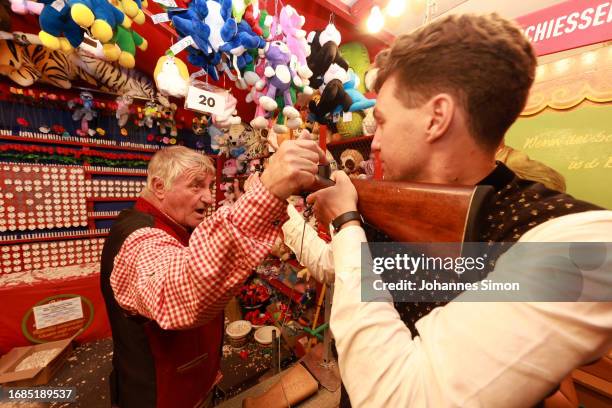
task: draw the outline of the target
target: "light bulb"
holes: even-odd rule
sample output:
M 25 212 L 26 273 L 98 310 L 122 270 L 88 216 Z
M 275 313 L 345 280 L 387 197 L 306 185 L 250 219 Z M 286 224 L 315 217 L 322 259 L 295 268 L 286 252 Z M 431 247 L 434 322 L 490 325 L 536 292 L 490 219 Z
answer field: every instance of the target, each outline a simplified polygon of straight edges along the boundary
M 367 28 L 370 33 L 374 33 L 379 32 L 382 28 L 384 24 L 384 18 L 382 14 L 381 10 L 379 6 L 374 6 L 371 10 L 370 14 L 367 21 Z
M 390 0 L 386 8 L 386 12 L 389 16 L 396 17 L 400 16 L 405 10 L 406 3 L 405 0 Z

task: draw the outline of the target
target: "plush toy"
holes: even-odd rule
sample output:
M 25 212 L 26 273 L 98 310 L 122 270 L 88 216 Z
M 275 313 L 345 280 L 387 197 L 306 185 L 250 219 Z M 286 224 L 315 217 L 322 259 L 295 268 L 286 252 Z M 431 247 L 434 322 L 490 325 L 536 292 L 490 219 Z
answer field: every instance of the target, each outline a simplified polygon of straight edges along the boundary
M 23 47 L 11 41 L 0 40 L 0 74 L 7 76 L 16 83 L 21 86 L 26 87 L 31 85 L 41 77 L 41 73 L 34 66 L 24 51 Z
M 137 24 L 142 25 L 145 21 L 145 15 L 142 9 L 147 7 L 147 1 L 135 0 L 113 0 L 113 4 L 127 15 L 131 19 Z
M 99 40 L 103 43 L 109 42 L 116 31 L 117 26 L 122 25 L 126 28 L 130 28 L 131 20 L 121 11 L 106 0 L 70 0 L 70 14 L 74 22 L 84 29 L 90 29 L 93 37 Z
M 375 168 L 375 161 L 374 156 L 371 152 L 368 160 L 363 160 L 365 161 L 361 162 L 359 166 L 361 170 L 362 174 L 359 175 L 359 179 L 360 178 L 368 179 L 373 177 L 374 176 Z
M 311 48 L 311 54 L 307 57 L 308 67 L 312 70 L 311 86 L 317 88 L 323 83 L 323 76 L 330 66 L 335 63 L 344 69 L 348 71 L 349 65 L 341 56 L 338 48 L 341 41 L 341 34 L 331 22 L 323 31 L 316 31 L 309 33 L 308 38 Z
M 328 115 L 348 110 L 352 104 L 352 100 L 345 90 L 342 81 L 338 79 L 332 79 L 325 87 L 318 102 L 310 101 L 309 108 L 312 118 L 321 124 L 333 125 Z
M 141 127 L 145 126 L 148 128 L 152 128 L 154 123 L 154 119 L 158 112 L 158 107 L 156 103 L 152 101 L 147 101 L 145 105 L 144 112 L 139 113 L 139 117 L 138 126 Z
M 243 19 L 247 22 L 252 29 L 255 34 L 259 36 L 263 36 L 263 29 L 259 23 L 259 17 L 261 14 L 258 4 L 258 0 L 252 0 L 250 4 L 246 7 L 245 12 L 243 15 Z
M 61 0 L 40 0 L 44 6 L 39 17 L 39 22 L 41 30 L 39 33 L 39 38 L 44 46 L 53 50 L 61 49 L 68 52 L 72 48 L 77 48 L 83 40 L 84 36 L 84 31 L 71 17 L 69 4 Z
M 195 115 L 193 119 L 192 120 L 192 131 L 193 131 L 195 135 L 200 136 L 204 135 L 207 131 L 208 122 L 208 118 L 203 115 L 199 117 Z
M 238 171 L 236 160 L 236 159 L 232 158 L 225 161 L 223 166 L 222 173 L 225 177 L 232 178 L 230 177 L 235 177 Z
M 247 133 L 245 140 L 245 146 L 246 150 L 244 154 L 246 155 L 247 159 L 261 158 L 267 156 L 268 147 L 267 143 L 268 129 L 257 129 L 253 128 L 251 132 Z
M 236 200 L 236 190 L 235 192 L 236 187 L 234 181 L 230 182 L 225 182 L 220 184 L 220 190 L 224 192 L 224 199 L 218 203 L 222 206 L 231 206 Z M 233 177 L 232 175 L 228 177 Z
M 364 136 L 373 136 L 376 130 L 376 125 L 377 127 L 376 121 L 373 114 L 374 108 L 370 108 L 365 110 L 364 111 L 365 117 L 363 118 L 362 125 L 362 131 Z
M 177 109 L 177 104 L 171 103 L 166 105 L 162 104 L 158 106 L 158 111 L 159 115 L 158 124 L 160 130 L 160 134 L 163 135 L 170 134 L 168 135 L 172 137 L 176 137 L 178 133 L 174 116 Z
M 228 135 L 222 130 L 218 128 L 211 124 L 209 124 L 208 128 L 208 132 L 210 136 L 211 140 L 211 148 L 213 153 L 217 154 L 221 156 L 230 157 L 229 149 L 230 151 L 229 140 Z
M 306 40 L 306 32 L 300 28 L 305 24 L 305 18 L 297 13 L 297 12 L 291 5 L 286 5 L 281 10 L 279 18 L 279 23 L 285 38 L 285 42 L 291 53 L 297 60 L 297 72 L 303 80 L 307 80 L 311 77 L 313 73 L 309 68 L 307 62 L 307 57 L 311 54 L 310 46 Z
M 296 119 L 300 118 L 300 122 L 296 127 L 302 122 L 298 111 L 294 108 L 290 90 L 292 83 L 299 87 L 303 86 L 303 82 L 291 66 L 291 55 L 286 44 L 279 41 L 274 41 L 266 45 L 265 53 L 267 61 L 267 65 L 264 73 L 267 80 L 267 93 L 259 98 L 259 104 L 267 111 L 271 112 L 278 108 L 278 104 L 275 100 L 276 96 L 281 96 L 284 103 L 283 114 L 287 119 Z
M 14 13 L 19 14 L 25 15 L 30 14 L 40 15 L 44 7 L 43 3 L 27 0 L 10 0 L 11 5 L 11 9 Z
M 148 44 L 147 40 L 131 29 L 127 29 L 120 25 L 117 26 L 113 36 L 109 43 L 104 45 L 104 53 L 106 58 L 111 61 L 118 61 L 119 65 L 126 68 L 134 68 L 135 64 L 135 60 L 136 46 L 143 51 L 147 50 Z
M 68 102 L 68 107 L 72 109 L 76 108 L 72 116 L 73 121 L 81 121 L 81 129 L 77 130 L 77 135 L 81 136 L 85 136 L 89 135 L 92 136 L 96 133 L 94 129 L 89 129 L 89 121 L 93 120 L 97 116 L 97 112 L 93 108 L 94 105 L 93 96 L 90 92 L 81 92 L 79 100 L 73 100 Z M 77 107 L 77 103 L 82 106 Z
M 154 72 L 154 76 L 157 87 L 159 91 L 167 95 L 178 97 L 186 97 L 189 86 L 189 74 L 187 66 L 178 58 L 170 56 L 163 56 L 158 59 Z
M 347 62 L 349 66 L 355 73 L 357 77 L 357 85 L 355 88 L 362 93 L 366 93 L 366 88 L 364 85 L 364 75 L 370 67 L 370 59 L 368 50 L 365 45 L 359 42 L 349 42 L 339 46 L 339 51 L 343 59 Z
M 357 177 L 361 169 L 360 164 L 364 161 L 363 156 L 360 152 L 354 149 L 346 149 L 341 153 L 340 160 L 342 165 L 342 169 L 345 173 L 351 177 Z
M 239 116 L 235 116 L 237 113 L 236 107 L 237 105 L 237 99 L 233 95 L 228 92 L 225 92 L 225 106 L 223 114 L 212 114 L 212 120 L 216 127 L 221 128 L 228 128 L 233 125 L 237 125 L 241 123 L 241 119 Z
M 376 99 L 369 99 L 364 96 L 357 88 L 359 82 L 358 78 L 353 70 L 349 68 L 348 75 L 348 79 L 343 85 L 347 94 L 351 97 L 352 103 L 349 109 L 350 112 L 354 112 L 363 110 L 373 108 L 376 102 Z
M 259 173 L 263 172 L 264 168 L 263 164 L 262 159 L 257 158 L 249 161 L 248 169 L 248 173 L 252 174 L 253 173 Z
M 129 118 L 130 110 L 130 106 L 133 102 L 133 98 L 128 94 L 117 97 L 116 100 L 117 104 L 116 117 L 118 121 L 118 127 L 124 127 L 127 123 Z

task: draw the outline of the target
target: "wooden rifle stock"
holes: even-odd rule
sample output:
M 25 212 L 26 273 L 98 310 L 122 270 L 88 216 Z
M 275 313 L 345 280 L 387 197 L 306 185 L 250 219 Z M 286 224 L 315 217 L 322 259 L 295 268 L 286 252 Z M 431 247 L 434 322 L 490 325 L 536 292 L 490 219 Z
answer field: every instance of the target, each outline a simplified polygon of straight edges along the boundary
M 493 190 L 491 186 L 461 186 L 421 183 L 352 179 L 358 194 L 358 209 L 365 222 L 386 234 L 395 241 L 402 242 L 466 242 L 475 241 L 477 237 L 476 220 L 481 206 Z M 319 176 L 313 191 L 333 185 L 333 181 Z

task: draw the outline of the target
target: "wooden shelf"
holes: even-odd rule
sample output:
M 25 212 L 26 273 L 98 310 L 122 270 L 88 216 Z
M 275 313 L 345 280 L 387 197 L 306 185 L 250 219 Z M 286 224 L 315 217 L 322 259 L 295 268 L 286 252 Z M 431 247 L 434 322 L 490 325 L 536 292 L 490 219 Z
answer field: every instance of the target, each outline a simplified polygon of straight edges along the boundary
M 373 136 L 359 136 L 361 137 L 356 137 L 347 139 L 343 139 L 341 140 L 328 143 L 327 144 L 326 146 L 329 147 L 333 148 L 340 147 L 352 144 L 359 142 L 370 142 L 373 140 Z
M 0 240 L 0 245 L 11 245 L 25 243 L 32 243 L 50 241 L 54 241 L 67 240 L 89 238 L 104 237 L 108 235 L 108 232 L 100 232 L 98 233 L 78 234 L 74 235 L 54 236 L 42 236 L 46 234 L 41 234 L 41 236 L 35 238 L 20 238 L 12 240 Z
M 113 202 L 132 201 L 136 201 L 137 197 L 128 198 L 124 197 L 103 197 L 99 198 L 91 197 L 86 199 L 87 202 Z
M 5 140 L 25 142 L 50 144 L 59 145 L 69 145 L 83 147 L 90 147 L 101 148 L 111 150 L 136 151 L 145 153 L 149 153 L 153 154 L 160 149 L 154 148 L 147 149 L 143 148 L 117 145 L 111 144 L 104 144 L 58 139 L 42 139 L 23 136 L 17 136 L 13 135 L 9 136 L 5 135 L 0 135 L 0 140 Z

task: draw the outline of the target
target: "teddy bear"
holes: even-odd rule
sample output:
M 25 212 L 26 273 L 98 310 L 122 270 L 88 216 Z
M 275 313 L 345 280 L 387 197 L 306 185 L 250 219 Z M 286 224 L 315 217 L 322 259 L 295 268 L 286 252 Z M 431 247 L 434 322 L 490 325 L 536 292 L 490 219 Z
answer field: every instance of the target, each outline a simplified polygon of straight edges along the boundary
M 341 153 L 340 160 L 342 165 L 342 169 L 345 173 L 351 177 L 357 177 L 361 170 L 360 164 L 364 161 L 363 155 L 358 151 L 354 149 L 346 149 Z
M 158 107 L 158 112 L 159 116 L 157 124 L 158 124 L 161 136 L 168 134 L 172 137 L 176 137 L 178 134 L 176 124 L 174 117 L 177 109 L 177 104 L 171 103 L 166 105 L 160 104 Z
M 232 158 L 225 161 L 223 166 L 222 173 L 225 177 L 230 178 L 235 177 L 238 171 L 236 159 Z
M 117 106 L 116 113 L 116 117 L 118 121 L 118 127 L 124 127 L 127 123 L 129 119 L 130 110 L 130 106 L 133 101 L 133 97 L 127 94 L 122 95 L 116 98 Z

